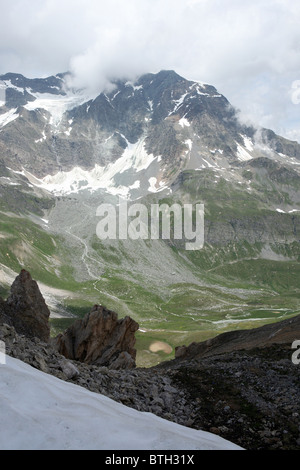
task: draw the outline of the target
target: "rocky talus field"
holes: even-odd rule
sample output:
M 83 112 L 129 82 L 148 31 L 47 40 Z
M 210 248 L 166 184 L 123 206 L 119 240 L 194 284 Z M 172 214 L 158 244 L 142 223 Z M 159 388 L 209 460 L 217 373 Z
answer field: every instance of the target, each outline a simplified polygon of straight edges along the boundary
M 68 358 L 58 352 L 56 342 L 50 337 L 45 341 L 26 329 L 26 318 L 23 327 L 23 334 L 17 333 L 13 323 L 21 304 L 10 303 L 10 312 L 16 312 L 7 316 L 7 302 L 0 300 L 0 340 L 5 343 L 7 354 L 21 360 L 42 371 L 109 397 L 118 402 L 141 411 L 150 412 L 166 419 L 192 428 L 210 431 L 248 450 L 297 450 L 300 445 L 300 364 L 292 362 L 292 344 L 296 338 L 300 338 L 300 316 L 248 331 L 229 332 L 202 343 L 195 343 L 177 348 L 175 359 L 150 368 L 140 368 L 127 361 L 108 361 L 106 366 L 97 365 L 97 357 L 94 361 L 86 358 L 82 361 Z M 37 287 L 34 296 L 31 288 L 30 303 L 27 297 L 27 310 L 38 317 L 38 312 L 35 308 L 35 298 L 41 298 Z M 125 352 L 109 333 L 106 339 L 118 357 Z M 22 284 L 24 273 L 17 279 L 13 290 L 21 292 L 26 297 L 27 293 Z M 97 311 L 103 325 L 103 310 L 98 307 Z M 113 312 L 106 311 L 106 317 L 113 317 Z M 95 337 L 90 338 L 95 350 Z M 30 278 L 29 286 L 35 282 Z

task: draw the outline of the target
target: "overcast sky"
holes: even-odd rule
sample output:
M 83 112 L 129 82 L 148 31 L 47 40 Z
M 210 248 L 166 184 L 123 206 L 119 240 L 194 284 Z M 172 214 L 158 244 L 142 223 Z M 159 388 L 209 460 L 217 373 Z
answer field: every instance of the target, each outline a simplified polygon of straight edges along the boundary
M 112 77 L 133 77 L 146 72 L 157 72 L 162 69 L 172 69 L 186 78 L 212 84 L 229 99 L 232 104 L 241 110 L 241 117 L 274 130 L 282 135 L 300 141 L 300 0 L 85 0 L 0 0 L 0 73 L 17 72 L 30 77 L 46 76 L 69 70 L 75 74 L 76 84 L 101 91 Z

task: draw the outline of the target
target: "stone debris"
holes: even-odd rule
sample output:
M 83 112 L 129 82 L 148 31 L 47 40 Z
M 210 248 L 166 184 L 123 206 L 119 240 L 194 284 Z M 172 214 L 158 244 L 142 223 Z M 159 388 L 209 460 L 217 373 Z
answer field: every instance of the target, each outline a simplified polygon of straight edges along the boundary
M 13 284 L 9 298 L 6 302 L 0 298 L 0 341 L 4 343 L 7 354 L 60 379 L 76 384 L 96 393 L 100 393 L 120 403 L 140 411 L 153 413 L 163 418 L 182 425 L 212 432 L 248 450 L 300 450 L 300 366 L 292 361 L 291 340 L 300 338 L 300 316 L 252 330 L 221 335 L 215 339 L 178 348 L 175 359 L 150 368 L 135 368 L 134 334 L 139 325 L 129 317 L 119 320 L 116 313 L 96 304 L 82 320 L 78 320 L 62 334 L 49 340 L 48 311 L 36 284 L 27 271 L 22 271 Z
M 0 327 L 0 340 L 6 344 L 6 353 L 36 368 L 68 382 L 76 384 L 96 393 L 100 393 L 120 403 L 140 411 L 153 413 L 163 418 L 182 425 L 208 431 L 221 436 L 249 450 L 267 450 L 271 449 L 290 450 L 299 449 L 300 437 L 300 367 L 292 363 L 289 349 L 279 345 L 273 347 L 247 351 L 236 351 L 214 357 L 178 363 L 171 361 L 160 366 L 149 368 L 121 369 L 117 370 L 102 366 L 87 364 L 65 358 L 49 343 L 19 335 L 12 326 L 4 324 Z

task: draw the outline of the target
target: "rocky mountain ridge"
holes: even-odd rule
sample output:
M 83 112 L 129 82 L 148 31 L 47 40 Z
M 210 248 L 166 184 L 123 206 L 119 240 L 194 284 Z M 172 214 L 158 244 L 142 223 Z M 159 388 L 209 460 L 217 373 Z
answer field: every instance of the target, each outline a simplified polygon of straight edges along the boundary
M 201 343 L 192 343 L 187 346 L 180 346 L 176 349 L 175 356 L 175 363 L 178 361 L 191 361 L 195 359 L 200 359 L 218 355 L 231 353 L 235 351 L 245 350 L 245 351 L 254 349 L 271 347 L 275 345 L 292 345 L 296 339 L 300 328 L 300 315 L 294 317 L 259 327 L 254 329 L 235 331 L 230 331 L 217 336 Z
M 0 77 L 1 82 L 6 94 L 6 104 L 0 108 L 0 146 L 2 162 L 15 171 L 25 172 L 32 184 L 40 185 L 51 191 L 71 192 L 75 190 L 101 188 L 113 194 L 128 195 L 134 199 L 148 193 L 160 191 L 170 185 L 181 171 L 191 169 L 219 168 L 224 170 L 239 161 L 247 161 L 264 155 L 294 166 L 300 158 L 300 145 L 278 136 L 273 131 L 246 126 L 239 121 L 237 112 L 224 97 L 213 86 L 184 79 L 173 71 L 162 71 L 157 74 L 147 74 L 140 77 L 134 82 L 117 80 L 111 84 L 113 89 L 91 98 L 87 91 L 69 89 L 66 73 L 43 79 L 28 79 L 18 74 L 7 74 Z

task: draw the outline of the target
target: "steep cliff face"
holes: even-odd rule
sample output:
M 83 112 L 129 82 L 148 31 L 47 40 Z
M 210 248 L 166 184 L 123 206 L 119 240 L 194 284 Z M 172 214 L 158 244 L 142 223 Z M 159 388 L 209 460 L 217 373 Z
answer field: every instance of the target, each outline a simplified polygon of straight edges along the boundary
M 35 337 L 47 343 L 50 338 L 50 329 L 49 322 L 50 312 L 40 291 L 37 283 L 26 270 L 22 270 L 13 283 L 11 287 L 10 294 L 6 302 L 2 301 L 2 306 L 3 314 L 2 321 L 13 325 L 17 332 L 31 338 Z
M 131 368 L 135 367 L 136 351 L 134 348 L 135 340 L 135 333 L 140 326 L 128 316 L 118 321 L 118 314 L 96 304 L 92 309 L 82 320 L 78 320 L 62 334 L 58 335 L 53 341 L 53 344 L 59 352 L 67 358 L 72 359 L 89 364 L 96 364 L 102 366 L 109 366 L 114 369 Z

